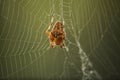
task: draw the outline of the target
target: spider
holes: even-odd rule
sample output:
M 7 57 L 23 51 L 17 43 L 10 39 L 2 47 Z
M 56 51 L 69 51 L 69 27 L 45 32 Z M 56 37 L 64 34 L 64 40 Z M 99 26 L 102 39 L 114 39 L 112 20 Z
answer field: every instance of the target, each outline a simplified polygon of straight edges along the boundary
M 53 15 L 49 26 L 47 30 L 46 31 L 47 36 L 48 35 L 50 43 L 50 47 L 54 47 L 59 46 L 62 48 L 65 48 L 66 47 L 64 42 L 66 37 L 66 35 L 64 29 L 64 21 L 56 21 L 56 24 L 55 22 L 54 27 L 53 25 L 54 16 Z M 53 30 L 52 28 L 52 31 L 49 31 L 51 27 L 52 25 L 53 26 Z

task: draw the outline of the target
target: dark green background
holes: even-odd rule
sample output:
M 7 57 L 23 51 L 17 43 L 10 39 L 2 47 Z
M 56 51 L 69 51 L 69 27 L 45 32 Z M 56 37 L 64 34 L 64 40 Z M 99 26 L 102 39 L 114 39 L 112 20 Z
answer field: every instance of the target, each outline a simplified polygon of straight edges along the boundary
M 88 56 L 94 67 L 98 72 L 104 80 L 120 80 L 120 70 L 120 0 L 62 0 L 47 0 L 0 0 L 0 80 L 8 80 L 13 79 L 18 80 L 18 79 L 22 80 L 30 79 L 34 80 L 38 79 L 39 80 L 44 80 L 42 79 L 49 80 L 51 79 L 56 80 L 81 80 L 82 73 L 81 70 L 81 61 L 78 53 L 79 49 L 77 44 L 77 40 L 81 45 L 82 49 L 85 51 Z M 60 47 L 54 48 L 49 48 L 49 42 L 47 36 L 44 32 L 49 25 L 52 13 L 56 14 L 63 15 L 65 22 L 65 28 L 67 36 L 65 43 L 69 50 L 68 52 L 64 49 L 58 48 Z M 59 16 L 55 15 L 55 20 L 57 20 Z M 61 1 L 64 4 L 61 7 Z

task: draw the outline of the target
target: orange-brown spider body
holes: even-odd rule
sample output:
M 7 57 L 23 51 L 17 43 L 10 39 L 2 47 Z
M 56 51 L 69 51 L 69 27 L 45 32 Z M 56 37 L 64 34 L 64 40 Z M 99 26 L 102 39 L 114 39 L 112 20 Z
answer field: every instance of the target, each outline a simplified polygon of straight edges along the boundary
M 65 47 L 64 42 L 66 35 L 65 36 L 64 26 L 62 22 L 58 21 L 57 21 L 53 27 L 53 30 L 51 31 L 49 31 L 51 25 L 52 27 L 52 21 L 54 20 L 51 20 L 51 23 L 49 27 L 46 31 L 46 35 L 47 33 L 49 37 L 50 45 L 52 47 L 54 47 L 58 45 L 62 47 L 63 49 Z

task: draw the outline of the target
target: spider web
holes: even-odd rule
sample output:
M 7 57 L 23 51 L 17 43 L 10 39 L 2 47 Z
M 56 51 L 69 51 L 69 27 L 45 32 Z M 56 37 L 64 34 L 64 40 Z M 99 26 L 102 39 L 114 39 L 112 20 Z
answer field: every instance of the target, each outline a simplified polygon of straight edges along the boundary
M 110 24 L 106 16 L 111 10 L 107 11 L 105 7 L 104 6 L 102 11 L 100 7 L 105 5 L 105 4 L 103 0 L 99 1 L 93 0 L 43 0 L 9 0 L 0 0 L 0 21 L 1 19 L 0 24 L 1 29 L 0 34 L 0 45 L 1 43 L 0 50 L 0 79 L 30 79 L 52 79 L 56 80 L 60 79 L 61 80 L 65 79 L 74 80 L 74 79 L 79 80 L 101 80 L 102 78 L 99 74 L 95 69 L 89 58 L 90 58 L 94 50 L 98 49 L 97 48 L 101 43 L 106 32 L 110 29 L 111 33 L 113 33 L 110 26 L 108 25 Z M 62 49 L 58 47 L 56 48 L 50 48 L 48 39 L 46 35 L 45 36 L 45 31 L 49 25 L 51 17 L 54 13 L 55 19 L 55 21 L 58 20 L 64 19 L 65 23 L 65 29 L 67 36 L 67 38 L 65 42 L 67 47 L 66 49 Z M 86 43 L 82 43 L 83 41 L 83 34 L 86 35 L 85 33 L 89 33 L 89 40 L 87 40 L 89 43 L 89 48 L 88 50 L 84 48 L 84 45 L 86 45 Z M 100 24 L 102 19 L 102 18 L 99 17 L 99 11 L 104 17 L 104 26 Z M 113 17 L 117 16 L 119 12 L 119 8 L 117 8 L 116 12 Z M 112 6 L 111 9 L 116 9 L 116 7 Z M 109 18 L 113 19 L 111 13 Z M 117 37 L 113 35 L 112 35 L 115 39 Z M 111 0 L 110 4 L 113 5 L 112 2 Z M 104 27 L 105 24 L 108 27 Z M 110 62 L 111 66 L 114 66 L 111 64 Z M 108 6 L 110 7 L 109 3 Z M 100 60 L 97 61 L 101 62 Z M 115 24 L 115 22 L 112 23 Z M 120 46 L 119 43 L 118 46 Z M 95 56 L 98 57 L 100 56 Z

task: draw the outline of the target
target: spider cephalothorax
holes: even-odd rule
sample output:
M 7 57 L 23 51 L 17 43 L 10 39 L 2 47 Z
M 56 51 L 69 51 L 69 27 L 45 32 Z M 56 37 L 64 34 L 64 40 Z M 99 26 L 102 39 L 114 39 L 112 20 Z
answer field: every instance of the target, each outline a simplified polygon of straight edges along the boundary
M 63 48 L 65 48 L 64 41 L 66 37 L 66 35 L 64 29 L 64 22 L 58 21 L 56 21 L 55 25 L 53 27 L 52 31 L 49 31 L 51 26 L 52 26 L 53 22 L 53 18 L 55 17 L 52 17 L 50 25 L 46 31 L 46 35 L 47 33 L 49 37 L 50 45 L 52 47 L 54 47 L 58 45 L 62 47 Z

